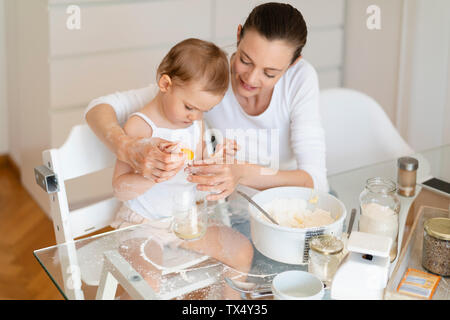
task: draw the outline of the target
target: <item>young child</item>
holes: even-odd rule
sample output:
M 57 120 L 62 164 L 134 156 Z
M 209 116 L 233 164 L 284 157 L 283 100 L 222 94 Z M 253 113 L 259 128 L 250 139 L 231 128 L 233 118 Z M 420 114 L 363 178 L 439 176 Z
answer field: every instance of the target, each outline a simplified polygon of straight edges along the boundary
M 124 127 L 125 132 L 130 136 L 147 138 L 156 137 L 175 142 L 161 146 L 166 153 L 185 151 L 189 158 L 192 149 L 195 159 L 203 159 L 203 134 L 202 115 L 220 102 L 225 94 L 229 83 L 229 69 L 228 60 L 225 53 L 212 43 L 196 39 L 187 39 L 175 45 L 163 59 L 157 71 L 157 92 L 154 98 L 138 112 L 130 116 Z M 187 183 L 186 176 L 182 170 L 169 180 L 157 184 L 154 179 L 148 179 L 135 172 L 127 163 L 117 160 L 113 178 L 113 188 L 115 196 L 123 202 L 112 227 L 119 228 L 134 224 L 147 223 L 160 227 L 169 226 L 164 222 L 169 220 L 174 210 L 174 200 L 177 200 L 177 192 L 179 186 Z M 251 265 L 253 250 L 251 243 L 245 236 L 226 226 L 215 225 L 208 228 L 205 235 L 198 240 L 181 242 L 179 246 L 210 256 L 239 271 L 248 271 Z M 225 288 L 225 298 L 236 298 L 240 297 L 232 289 Z M 177 241 L 173 234 L 166 232 L 168 236 L 164 241 Z M 145 262 L 134 261 L 142 266 Z

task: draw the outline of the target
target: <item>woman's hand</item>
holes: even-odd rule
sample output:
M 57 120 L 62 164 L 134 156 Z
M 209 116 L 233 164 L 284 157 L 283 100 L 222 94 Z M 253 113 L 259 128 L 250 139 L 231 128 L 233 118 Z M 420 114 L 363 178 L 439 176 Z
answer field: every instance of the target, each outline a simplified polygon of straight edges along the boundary
M 136 171 L 148 179 L 152 180 L 156 183 L 166 181 L 173 177 L 180 170 L 184 167 L 186 156 L 180 152 L 175 152 L 177 148 L 177 144 L 163 139 L 154 137 L 150 138 L 135 138 L 127 136 L 122 137 L 118 154 L 119 160 L 127 163 Z
M 222 143 L 216 146 L 214 154 L 204 160 L 194 161 L 192 165 L 184 170 L 189 174 L 188 179 L 191 182 L 198 184 L 197 189 L 201 191 L 207 191 L 213 193 L 213 194 L 207 196 L 207 200 L 213 201 L 225 198 L 234 191 L 239 181 L 239 176 L 237 173 L 236 167 L 234 167 L 235 159 L 235 155 L 239 147 L 235 140 L 229 139 L 224 139 Z
M 213 163 L 214 161 L 216 164 L 218 159 L 223 159 L 222 163 L 229 164 L 234 163 L 234 158 L 236 154 L 240 147 L 239 146 L 235 140 L 229 139 L 224 138 L 222 143 L 216 146 L 214 154 L 210 157 L 206 159 L 205 158 L 205 162 L 209 162 Z
M 202 164 L 197 162 L 192 166 L 190 166 L 184 170 L 189 174 L 188 181 L 198 184 L 197 189 L 201 191 L 211 192 L 212 194 L 208 195 L 206 199 L 209 201 L 213 201 L 225 198 L 233 192 L 240 180 L 239 166 L 235 164 Z

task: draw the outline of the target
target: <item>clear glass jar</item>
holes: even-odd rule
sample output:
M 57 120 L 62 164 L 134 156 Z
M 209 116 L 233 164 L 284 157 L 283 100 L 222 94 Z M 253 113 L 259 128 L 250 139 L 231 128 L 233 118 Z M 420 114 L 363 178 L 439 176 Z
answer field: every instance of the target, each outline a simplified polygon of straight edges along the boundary
M 393 262 L 397 256 L 399 223 L 400 201 L 396 193 L 397 187 L 395 182 L 389 179 L 377 177 L 367 180 L 365 188 L 360 195 L 361 215 L 359 221 L 359 231 L 391 237 L 392 241 L 392 245 L 390 253 L 390 261 Z
M 450 276 L 450 218 L 438 217 L 440 218 L 432 218 L 427 220 L 424 224 L 423 244 L 422 251 L 422 266 L 427 270 L 431 272 L 445 277 Z
M 197 193 L 195 184 L 185 183 L 187 184 L 179 184 L 173 187 L 174 192 L 172 200 L 174 209 L 173 214 L 172 229 L 175 235 L 181 239 L 186 240 L 195 240 L 201 238 L 206 233 L 208 220 L 208 212 L 206 209 L 204 204 L 197 205 Z
M 310 244 L 309 256 L 308 271 L 309 272 L 315 275 L 328 287 L 330 286 L 335 273 L 337 270 L 343 257 L 343 251 L 344 245 L 342 241 L 331 235 L 321 235 L 311 239 Z
M 415 194 L 416 183 L 418 164 L 419 166 L 418 160 L 414 158 L 410 157 L 402 157 L 398 159 L 398 172 L 397 176 L 398 190 L 398 194 L 405 197 L 413 197 Z

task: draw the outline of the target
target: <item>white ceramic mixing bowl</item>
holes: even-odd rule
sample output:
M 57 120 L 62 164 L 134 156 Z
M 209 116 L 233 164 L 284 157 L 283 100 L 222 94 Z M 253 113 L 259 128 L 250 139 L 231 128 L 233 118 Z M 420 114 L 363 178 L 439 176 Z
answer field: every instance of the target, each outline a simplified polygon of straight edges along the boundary
M 263 215 L 251 204 L 249 204 L 251 236 L 253 242 L 257 250 L 266 256 L 274 260 L 285 263 L 299 265 L 307 264 L 309 257 L 309 239 L 316 235 L 325 234 L 329 234 L 340 237 L 343 230 L 343 226 L 346 216 L 346 209 L 343 203 L 335 197 L 326 192 L 314 191 L 318 198 L 317 207 L 330 212 L 335 222 L 325 226 L 313 228 L 293 228 L 276 225 L 263 218 Z M 307 201 L 311 198 L 312 193 L 312 189 L 300 187 L 278 187 L 262 191 L 253 196 L 251 199 L 264 208 L 265 205 L 275 199 L 301 198 Z

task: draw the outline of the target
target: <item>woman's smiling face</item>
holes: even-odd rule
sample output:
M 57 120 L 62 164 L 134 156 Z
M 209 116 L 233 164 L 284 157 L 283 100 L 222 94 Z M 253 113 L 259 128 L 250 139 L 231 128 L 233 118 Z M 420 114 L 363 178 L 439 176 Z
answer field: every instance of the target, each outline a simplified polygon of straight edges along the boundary
M 232 62 L 232 77 L 231 79 L 235 93 L 245 98 L 249 98 L 257 95 L 263 92 L 267 92 L 272 90 L 276 83 L 289 67 L 294 53 L 294 48 L 287 42 L 283 40 L 268 40 L 253 29 L 247 30 L 242 38 L 239 38 L 241 27 L 238 30 L 238 45 L 237 50 Z

